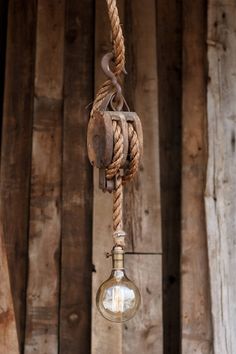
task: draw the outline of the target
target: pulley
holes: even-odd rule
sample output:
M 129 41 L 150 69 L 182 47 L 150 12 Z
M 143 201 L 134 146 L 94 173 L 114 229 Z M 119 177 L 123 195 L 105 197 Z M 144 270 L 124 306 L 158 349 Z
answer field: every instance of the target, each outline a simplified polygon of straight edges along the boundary
M 120 170 L 125 170 L 129 163 L 129 143 L 128 124 L 132 125 L 135 132 L 136 132 L 139 146 L 140 157 L 143 149 L 143 135 L 141 121 L 136 112 L 130 112 L 127 104 L 122 94 L 120 86 L 115 75 L 112 73 L 108 64 L 104 64 L 107 59 L 111 59 L 111 53 L 107 53 L 102 60 L 102 67 L 105 74 L 111 79 L 115 89 L 105 97 L 99 109 L 94 112 L 89 122 L 87 136 L 88 157 L 92 165 L 99 169 L 99 186 L 102 190 L 111 192 L 115 189 L 116 179 L 114 178 L 110 179 L 106 177 L 106 170 L 111 163 L 114 155 L 114 136 L 113 121 L 116 121 L 120 127 L 123 141 L 122 152 L 122 160 L 120 164 Z M 125 104 L 127 111 L 121 111 L 125 102 Z M 110 108 L 113 110 L 108 110 Z

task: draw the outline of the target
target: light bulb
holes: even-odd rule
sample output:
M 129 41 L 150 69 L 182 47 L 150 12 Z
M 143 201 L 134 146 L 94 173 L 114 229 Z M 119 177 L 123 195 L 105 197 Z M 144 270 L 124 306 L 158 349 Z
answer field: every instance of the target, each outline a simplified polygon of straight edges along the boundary
M 139 307 L 140 303 L 140 294 L 138 289 L 134 283 L 128 279 L 125 273 L 124 266 L 124 250 L 119 246 L 115 246 L 112 251 L 112 256 L 113 268 L 110 277 L 103 283 L 102 283 L 97 292 L 96 301 L 98 309 L 104 318 L 111 321 L 116 322 L 123 322 L 128 320 L 132 318 L 136 313 Z

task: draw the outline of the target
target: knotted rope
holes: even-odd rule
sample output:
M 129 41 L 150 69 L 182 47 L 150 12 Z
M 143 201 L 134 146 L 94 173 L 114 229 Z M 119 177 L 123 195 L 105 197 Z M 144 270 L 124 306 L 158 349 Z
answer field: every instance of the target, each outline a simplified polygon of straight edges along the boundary
M 106 178 L 110 180 L 114 179 L 115 183 L 115 188 L 113 192 L 113 236 L 115 245 L 125 246 L 125 233 L 123 230 L 123 184 L 133 179 L 134 176 L 138 169 L 140 157 L 140 147 L 138 137 L 132 123 L 128 121 L 128 138 L 129 142 L 128 155 L 128 165 L 122 170 L 122 164 L 124 152 L 124 144 L 122 130 L 119 121 L 112 121 L 114 142 L 112 163 L 106 168 Z M 125 72 L 125 49 L 124 40 L 117 7 L 116 0 L 106 0 L 111 27 L 113 50 L 114 69 L 113 72 L 120 83 L 120 75 Z M 91 113 L 91 118 L 95 111 L 99 110 L 104 100 L 114 89 L 112 80 L 109 79 L 102 84 L 97 93 L 94 101 Z

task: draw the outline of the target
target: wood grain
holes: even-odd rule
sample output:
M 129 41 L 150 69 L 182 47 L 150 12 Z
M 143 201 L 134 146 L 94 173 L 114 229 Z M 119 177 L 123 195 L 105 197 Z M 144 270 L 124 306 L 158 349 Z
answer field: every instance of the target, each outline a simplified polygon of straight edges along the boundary
M 126 42 L 126 67 L 128 74 L 125 80 L 125 96 L 131 109 L 136 111 L 142 122 L 143 127 L 144 151 L 142 162 L 139 173 L 134 182 L 130 183 L 125 190 L 125 229 L 128 234 L 128 250 L 136 252 L 162 252 L 161 237 L 160 185 L 159 152 L 158 108 L 157 95 L 156 34 L 156 4 L 154 0 L 141 1 L 134 1 L 126 2 L 125 9 L 124 25 Z
M 184 0 L 183 5 L 183 93 L 182 148 L 182 234 L 181 257 L 181 313 L 182 331 L 181 335 L 182 345 L 182 353 L 210 354 L 212 352 L 211 311 L 209 297 L 209 283 L 207 253 L 207 242 L 204 203 L 204 194 L 206 171 L 207 148 L 206 143 L 206 49 L 205 42 L 206 30 L 205 1 L 191 2 Z
M 12 298 L 10 281 L 6 250 L 4 242 L 2 222 L 1 218 L 0 229 L 0 277 L 1 281 L 0 296 L 0 348 L 2 353 L 16 354 L 20 353 L 17 335 L 16 320 L 14 311 L 13 298 Z
M 0 190 L 0 212 L 2 216 L 2 225 L 4 233 L 4 240 L 8 257 L 9 269 L 18 336 L 21 349 L 24 341 L 25 317 L 25 302 L 27 267 L 27 250 L 29 202 L 29 197 L 31 154 L 32 117 L 33 107 L 33 84 L 34 70 L 35 24 L 36 9 L 34 0 L 31 2 L 14 0 L 10 0 L 8 6 L 8 25 L 6 59 L 3 117 L 2 130 Z
M 161 265 L 162 255 L 161 213 L 160 196 L 159 138 L 158 115 L 158 89 L 156 31 L 156 1 L 149 0 L 146 1 L 125 2 L 124 24 L 126 44 L 126 67 L 128 74 L 125 80 L 125 96 L 131 109 L 136 111 L 140 118 L 143 126 L 143 157 L 138 176 L 125 189 L 124 213 L 125 217 L 125 229 L 128 234 L 128 250 L 137 254 L 127 256 L 131 271 L 138 280 L 138 284 L 142 293 L 142 303 L 139 315 L 123 326 L 122 353 L 140 352 L 151 353 L 163 353 L 162 291 L 162 269 Z M 143 252 L 149 255 L 138 255 Z
M 55 2 L 43 0 L 39 0 L 37 10 L 36 64 L 35 69 L 34 107 L 32 157 L 31 182 L 30 217 L 29 242 L 29 263 L 27 297 L 27 311 L 25 353 L 58 353 L 58 325 L 59 319 L 58 315 L 59 297 L 59 265 L 61 222 L 60 218 L 61 212 L 61 155 L 62 141 L 61 137 L 62 119 L 62 107 L 64 36 L 64 1 Z M 55 69 L 48 72 L 48 67 Z
M 182 2 L 169 0 L 157 0 L 157 46 L 158 68 L 158 107 L 160 138 L 160 165 L 161 187 L 161 206 L 162 228 L 163 252 L 163 307 L 164 353 L 169 354 L 180 354 L 180 260 L 181 202 L 181 142 L 182 98 L 182 74 L 181 70 L 182 62 Z
M 211 291 L 214 349 L 214 354 L 231 354 L 236 352 L 236 311 L 235 307 L 236 295 L 236 281 L 235 277 L 236 257 L 236 220 L 235 216 L 236 204 L 236 155 L 235 151 L 236 119 L 235 97 L 236 93 L 235 77 L 236 73 L 236 25 L 235 21 L 236 9 L 234 2 L 222 0 L 217 2 L 210 0 L 208 7 L 208 59 L 209 67 L 208 92 L 207 96 L 208 100 L 208 138 L 209 146 L 206 189 L 205 198 L 209 263 L 210 273 L 210 287 Z
M 3 109 L 4 91 L 4 87 L 5 69 L 6 51 L 7 31 L 8 8 L 8 4 L 6 1 L 2 0 L 0 2 L 0 112 L 1 128 L 2 126 L 2 117 Z
M 66 7 L 65 63 L 64 68 L 65 72 L 64 95 L 63 152 L 63 172 L 62 239 L 61 289 L 60 332 L 60 352 L 74 354 L 90 354 L 91 342 L 91 297 L 92 275 L 92 202 L 93 198 L 92 183 L 92 168 L 87 157 L 86 142 L 86 136 L 89 113 L 87 106 L 93 100 L 93 78 L 94 22 L 93 1 L 68 0 Z
M 122 353 L 126 354 L 133 353 L 146 353 L 150 354 L 163 353 L 163 339 L 162 316 L 162 255 L 147 255 L 130 254 L 125 256 L 125 264 L 127 275 L 139 288 L 142 300 L 140 308 L 135 317 L 123 324 L 122 349 Z

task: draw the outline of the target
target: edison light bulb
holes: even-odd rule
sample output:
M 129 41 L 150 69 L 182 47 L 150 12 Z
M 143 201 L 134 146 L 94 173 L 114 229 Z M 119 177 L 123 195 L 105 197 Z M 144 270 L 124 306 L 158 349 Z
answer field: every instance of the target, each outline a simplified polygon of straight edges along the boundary
M 102 315 L 102 316 L 111 321 L 118 322 L 122 322 L 126 321 L 130 319 L 134 316 L 138 309 L 140 304 L 140 294 L 138 289 L 133 282 L 128 279 L 125 273 L 124 266 L 124 250 L 119 246 L 115 246 L 112 251 L 112 256 L 113 268 L 110 277 L 103 283 L 102 283 L 97 292 L 96 301 L 98 309 Z

